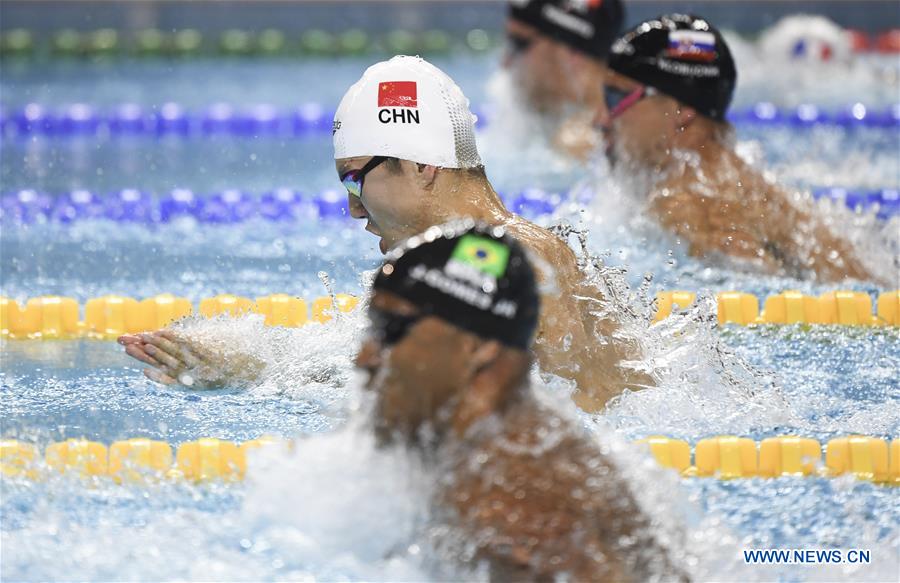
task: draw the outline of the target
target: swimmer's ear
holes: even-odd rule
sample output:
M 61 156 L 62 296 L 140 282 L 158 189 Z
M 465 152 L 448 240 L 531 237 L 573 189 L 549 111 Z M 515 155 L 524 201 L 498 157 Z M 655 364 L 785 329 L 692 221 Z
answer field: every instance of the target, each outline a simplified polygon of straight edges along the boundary
M 453 416 L 453 426 L 458 435 L 463 435 L 468 427 L 475 421 L 494 412 L 505 396 L 506 388 L 503 377 L 502 367 L 491 366 L 497 363 L 504 349 L 498 341 L 485 341 L 478 344 L 471 354 L 470 359 L 471 370 L 473 374 L 467 390 L 462 393 L 460 402 Z
M 420 188 L 427 190 L 431 188 L 433 185 L 437 175 L 437 167 L 432 165 L 418 163 L 414 163 L 415 172 L 414 176 L 416 181 Z
M 483 341 L 474 351 L 472 354 L 470 362 L 476 373 L 486 368 L 496 361 L 502 351 L 502 346 L 497 340 Z

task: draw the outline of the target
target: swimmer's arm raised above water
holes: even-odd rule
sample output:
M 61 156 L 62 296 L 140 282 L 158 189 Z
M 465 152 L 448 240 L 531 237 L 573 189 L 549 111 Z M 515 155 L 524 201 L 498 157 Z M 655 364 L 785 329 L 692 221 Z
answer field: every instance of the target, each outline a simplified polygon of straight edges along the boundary
M 250 355 L 227 352 L 205 345 L 173 330 L 166 329 L 142 334 L 120 336 L 117 341 L 125 347 L 126 353 L 133 358 L 150 366 L 142 371 L 147 378 L 162 384 L 180 384 L 195 389 L 210 389 L 233 385 L 245 384 L 254 381 L 259 375 L 264 367 L 264 363 Z

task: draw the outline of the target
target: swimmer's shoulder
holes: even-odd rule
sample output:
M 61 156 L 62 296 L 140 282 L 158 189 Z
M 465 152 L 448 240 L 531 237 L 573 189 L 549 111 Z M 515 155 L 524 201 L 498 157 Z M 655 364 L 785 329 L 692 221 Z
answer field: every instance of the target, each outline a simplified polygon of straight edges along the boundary
M 519 217 L 506 225 L 510 234 L 517 239 L 528 249 L 550 264 L 559 269 L 563 269 L 576 266 L 577 259 L 575 254 L 569 245 L 553 233 L 546 229 Z

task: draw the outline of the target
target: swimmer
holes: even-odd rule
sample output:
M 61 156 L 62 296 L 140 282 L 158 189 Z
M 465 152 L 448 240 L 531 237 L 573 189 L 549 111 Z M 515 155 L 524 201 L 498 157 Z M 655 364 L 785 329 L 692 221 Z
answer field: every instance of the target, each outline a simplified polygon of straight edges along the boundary
M 334 145 L 337 172 L 348 191 L 350 216 L 366 222 L 366 230 L 379 237 L 382 252 L 428 227 L 454 219 L 468 217 L 494 225 L 502 225 L 525 246 L 539 264 L 539 277 L 546 288 L 535 349 L 541 369 L 577 383 L 576 402 L 587 410 L 597 410 L 626 387 L 639 389 L 654 383 L 648 375 L 618 365 L 622 360 L 639 358 L 638 349 L 612 338 L 617 326 L 612 320 L 598 318 L 599 291 L 587 285 L 571 248 L 554 234 L 507 210 L 488 180 L 476 147 L 472 115 L 462 91 L 445 73 L 418 57 L 398 57 L 372 66 L 346 93 L 335 115 Z
M 601 143 L 592 123 L 593 114 L 603 101 L 602 85 L 606 67 L 605 61 L 612 42 L 621 30 L 624 12 L 620 0 L 510 0 L 506 28 L 507 48 L 503 63 L 528 108 L 539 115 L 545 123 L 541 124 L 549 139 L 559 149 L 578 159 L 585 159 Z
M 500 227 L 463 220 L 432 227 L 392 249 L 375 279 L 369 313 L 372 328 L 357 357 L 357 366 L 368 373 L 366 388 L 374 393 L 373 427 L 380 442 L 410 446 L 436 465 L 439 473 L 432 514 L 442 527 L 435 547 L 454 557 L 466 556 L 471 567 L 487 565 L 491 581 L 557 580 L 590 581 L 637 581 L 660 576 L 671 579 L 684 578 L 669 561 L 666 551 L 655 539 L 650 520 L 639 507 L 628 484 L 609 455 L 575 421 L 538 402 L 529 385 L 530 349 L 538 322 L 539 294 L 525 250 Z
M 784 17 L 775 24 L 761 33 L 758 42 L 760 54 L 771 63 L 780 63 L 791 62 L 815 71 L 819 65 L 842 64 L 849 64 L 853 58 L 853 35 L 826 17 L 817 15 L 798 14 Z
M 648 210 L 663 226 L 687 244 L 690 255 L 706 259 L 725 256 L 751 263 L 768 271 L 796 277 L 814 276 L 821 281 L 839 281 L 844 279 L 885 280 L 889 277 L 864 266 L 850 241 L 840 237 L 813 206 L 771 182 L 735 152 L 733 127 L 724 119 L 736 84 L 736 70 L 729 48 L 720 33 L 704 19 L 676 13 L 640 24 L 613 44 L 606 84 L 606 102 L 596 117 L 604 132 L 608 157 L 619 175 L 626 177 L 646 177 L 647 183 L 636 187 L 641 192 L 648 192 Z
M 543 306 L 534 350 L 542 370 L 575 382 L 574 400 L 587 411 L 597 411 L 626 388 L 634 390 L 654 385 L 651 375 L 621 365 L 624 360 L 640 360 L 640 348 L 613 336 L 618 324 L 596 315 L 605 302 L 597 289 L 587 284 L 571 248 L 553 233 L 527 221 L 506 209 L 488 180 L 474 141 L 474 120 L 462 91 L 447 75 L 421 58 L 401 56 L 371 66 L 346 93 L 334 117 L 333 134 L 337 174 L 347 189 L 351 217 L 366 221 L 366 230 L 380 238 L 379 247 L 383 253 L 409 237 L 449 220 L 467 217 L 502 227 L 522 242 L 542 268 L 539 274 L 544 291 Z M 190 340 L 155 333 L 119 338 L 129 355 L 151 366 L 144 373 L 153 380 L 170 383 L 191 366 Z M 203 362 L 207 371 L 216 369 L 208 363 L 218 361 L 222 368 L 216 383 L 233 375 L 232 361 L 207 357 Z

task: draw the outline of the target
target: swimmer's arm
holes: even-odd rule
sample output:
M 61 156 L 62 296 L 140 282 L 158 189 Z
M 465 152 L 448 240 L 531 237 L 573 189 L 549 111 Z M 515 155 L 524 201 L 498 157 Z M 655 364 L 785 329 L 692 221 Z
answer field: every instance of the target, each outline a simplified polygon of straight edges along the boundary
M 865 280 L 878 279 L 858 261 L 850 242 L 834 235 L 828 227 L 817 220 L 810 213 L 795 208 L 789 204 L 783 191 L 769 188 L 761 198 L 750 196 L 743 202 L 706 197 L 684 191 L 653 198 L 652 207 L 661 223 L 688 243 L 690 255 L 701 258 L 716 252 L 739 258 L 758 261 L 773 271 L 783 271 L 794 276 L 799 276 L 808 271 L 814 272 L 819 280 L 838 281 L 848 277 Z
M 722 238 L 713 232 L 713 227 L 709 224 L 708 217 L 710 200 L 692 193 L 679 190 L 666 188 L 652 195 L 650 208 L 662 226 L 668 230 L 674 233 L 688 244 L 688 252 L 691 256 L 702 257 L 713 251 L 724 251 L 723 245 L 714 243 Z
M 753 230 L 758 234 L 753 247 L 747 251 L 755 251 L 765 262 L 794 277 L 802 277 L 810 271 L 821 281 L 838 281 L 848 278 L 865 280 L 878 279 L 859 261 L 852 242 L 835 234 L 821 219 L 805 208 L 800 208 L 790 202 L 787 192 L 772 186 L 765 191 L 764 198 L 748 205 L 748 215 L 758 217 L 755 225 L 743 225 L 739 230 L 745 233 Z M 715 215 L 711 214 L 710 222 L 715 224 Z M 725 229 L 731 226 L 726 224 Z
M 829 227 L 807 210 L 791 208 L 790 211 L 777 213 L 782 217 L 790 217 L 789 222 L 782 220 L 773 234 L 772 241 L 788 259 L 787 269 L 793 267 L 795 271 L 813 271 L 821 281 L 838 281 L 848 278 L 879 281 L 879 274 L 872 273 L 860 262 L 852 243 L 846 239 L 835 235 Z
M 564 273 L 561 261 L 556 274 L 559 291 L 541 296 L 540 318 L 534 346 L 534 351 L 541 370 L 575 382 L 577 386 L 576 401 L 579 405 L 592 411 L 601 408 L 606 399 L 596 393 L 600 385 L 585 366 L 587 359 L 584 352 L 590 341 L 582 321 L 578 317 L 579 309 L 573 297 L 567 280 L 571 279 L 571 274 Z M 574 265 L 574 256 L 570 259 Z
M 773 271 L 783 265 L 772 252 L 771 239 L 765 232 L 768 228 L 764 210 L 747 201 L 742 202 L 715 197 L 703 196 L 697 193 L 673 188 L 661 190 L 653 195 L 650 208 L 664 228 L 675 234 L 688 245 L 688 252 L 692 257 L 704 258 L 717 253 L 742 259 L 761 262 Z
M 231 385 L 248 383 L 257 379 L 264 367 L 263 362 L 249 355 L 239 354 L 225 354 L 180 335 L 169 329 L 141 334 L 120 336 L 117 341 L 125 347 L 126 354 L 149 366 L 142 371 L 146 377 L 155 382 L 168 385 L 179 384 L 195 389 L 213 389 Z
M 577 390 L 573 396 L 576 403 L 583 409 L 591 412 L 601 410 L 611 398 L 619 393 L 624 379 L 619 364 L 620 358 L 615 347 L 608 339 L 601 345 L 599 340 L 588 335 L 583 322 L 578 316 L 580 309 L 571 297 L 543 297 L 541 309 L 541 320 L 534 350 L 541 370 L 575 382 Z
M 656 385 L 649 375 L 620 366 L 622 360 L 640 360 L 639 349 L 612 337 L 618 328 L 617 322 L 596 315 L 605 301 L 598 289 L 583 283 L 584 275 L 577 267 L 574 253 L 566 246 L 564 250 L 568 256 L 556 261 L 559 294 L 542 296 L 541 314 L 535 352 L 542 370 L 575 382 L 578 389 L 574 396 L 575 402 L 585 411 L 599 411 L 611 399 L 627 388 L 634 390 Z

